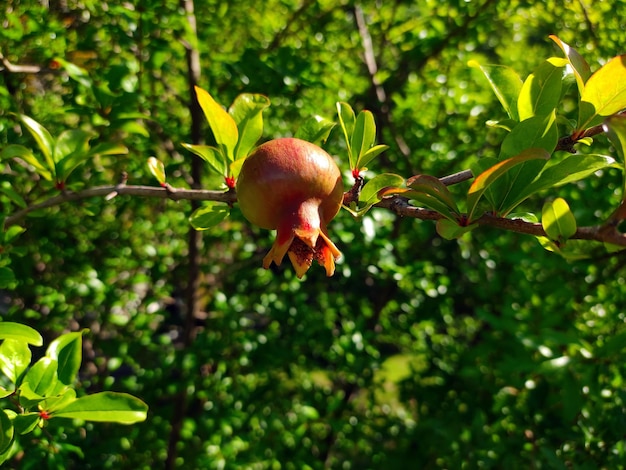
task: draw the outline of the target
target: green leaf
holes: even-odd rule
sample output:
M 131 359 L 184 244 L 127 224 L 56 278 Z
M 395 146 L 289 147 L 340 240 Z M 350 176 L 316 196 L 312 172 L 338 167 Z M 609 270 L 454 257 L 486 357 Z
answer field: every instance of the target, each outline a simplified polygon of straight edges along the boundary
M 517 155 L 524 150 L 532 148 L 540 148 L 544 149 L 549 153 L 553 152 L 558 142 L 558 131 L 556 123 L 556 115 L 554 111 L 546 116 L 535 116 L 525 120 L 516 125 L 503 141 L 501 147 L 499 158 L 502 160 Z
M 21 208 L 25 208 L 27 205 L 25 201 L 20 194 L 15 191 L 9 181 L 3 181 L 0 185 L 0 192 L 7 196 L 10 200 Z
M 321 143 L 326 141 L 332 129 L 335 125 L 335 123 L 327 119 L 317 115 L 310 117 L 300 126 L 295 134 L 295 137 L 310 142 L 320 145 Z
M 542 225 L 549 238 L 554 241 L 563 242 L 575 234 L 577 229 L 575 218 L 565 200 L 561 198 L 558 198 L 553 201 L 549 201 L 544 204 L 542 211 Z
M 353 154 L 351 146 L 352 135 L 353 135 L 356 119 L 355 113 L 349 104 L 344 102 L 337 102 L 336 105 L 340 124 L 343 131 L 348 153 L 350 168 L 352 169 L 356 168 L 356 163 L 358 156 Z
M 59 135 L 57 139 L 53 154 L 53 160 L 57 163 L 68 156 L 75 153 L 82 154 L 86 154 L 90 147 L 89 142 L 93 137 L 93 133 L 81 130 L 66 130 Z
M 203 111 L 215 138 L 218 147 L 225 156 L 230 160 L 234 160 L 235 152 L 239 137 L 239 133 L 236 122 L 226 110 L 216 102 L 208 92 L 196 86 L 195 89 L 198 101 Z
M 21 387 L 27 384 L 32 392 L 42 397 L 46 397 L 55 387 L 57 383 L 57 378 L 58 362 L 54 359 L 44 356 L 37 361 L 28 371 L 24 377 Z
M 195 145 L 183 143 L 182 146 L 207 162 L 214 171 L 223 176 L 228 176 L 225 156 L 221 153 L 220 149 L 212 146 L 202 145 Z
M 15 225 L 13 225 L 6 229 L 6 230 L 3 235 L 4 235 L 4 243 L 6 244 L 11 242 L 12 241 L 21 234 L 25 232 L 27 230 L 23 227 Z
M 115 143 L 109 142 L 103 142 L 96 145 L 89 150 L 89 156 L 103 156 L 120 155 L 124 155 L 128 154 L 129 150 L 126 146 Z
M 70 385 L 74 382 L 82 361 L 82 340 L 83 332 L 72 332 L 60 336 L 53 341 L 47 348 L 46 356 L 57 361 L 58 361 L 58 378 L 61 383 L 65 385 Z
M 545 116 L 551 114 L 558 105 L 560 101 L 563 74 L 562 67 L 558 67 L 549 61 L 545 61 L 530 75 L 523 84 L 518 97 L 517 105 L 519 116 L 519 120 L 523 121 L 534 116 Z
M 40 161 L 33 153 L 30 149 L 20 145 L 12 144 L 5 147 L 0 155 L 1 159 L 19 158 L 33 167 L 38 174 L 48 181 L 52 181 L 52 173 L 50 168 L 46 166 L 46 161 Z
M 156 178 L 160 185 L 164 185 L 166 182 L 166 176 L 164 164 L 159 160 L 155 157 L 149 157 L 147 161 L 148 167 L 152 175 Z
M 533 160 L 542 159 L 547 160 L 550 156 L 544 149 L 526 149 L 518 155 L 499 162 L 477 176 L 469 189 L 467 199 L 468 217 L 469 221 L 473 221 L 475 212 L 479 201 L 492 184 L 512 169 L 519 165 Z
M 189 218 L 189 221 L 193 228 L 197 230 L 207 230 L 219 224 L 229 216 L 230 212 L 230 208 L 226 204 L 217 202 L 209 202 L 194 211 Z
M 32 354 L 26 341 L 8 338 L 4 340 L 0 347 L 0 369 L 11 381 L 13 383 L 17 384 L 20 378 L 30 364 Z
M 40 123 L 25 115 L 17 115 L 27 129 L 32 134 L 36 141 L 45 158 L 45 165 L 44 162 L 40 164 L 52 173 L 55 167 L 53 157 L 55 144 L 55 140 L 48 131 Z
M 17 415 L 13 421 L 15 428 L 15 432 L 19 435 L 23 435 L 33 431 L 37 425 L 42 420 L 38 412 L 30 412 Z
M 513 69 L 505 66 L 497 65 L 480 65 L 475 59 L 468 62 L 469 66 L 480 70 L 488 81 L 498 99 L 510 118 L 516 121 L 520 121 L 517 107 L 517 101 L 522 85 L 522 80 Z
M 263 133 L 263 122 L 262 111 L 270 105 L 270 101 L 266 96 L 258 94 L 240 94 L 233 103 L 229 111 L 237 125 L 238 131 L 238 140 L 232 160 L 245 157 L 249 154 Z
M 17 280 L 16 280 L 14 272 L 10 268 L 6 267 L 0 267 L 0 289 L 6 289 L 12 287 Z
M 585 83 L 591 75 L 591 70 L 585 59 L 573 48 L 554 35 L 548 36 L 559 46 L 564 53 L 573 71 L 579 92 L 582 95 Z
M 88 72 L 84 69 L 76 65 L 61 58 L 55 58 L 54 60 L 65 70 L 69 77 L 76 81 L 87 88 L 91 88 L 93 85 L 92 79 L 90 77 Z
M 12 421 L 9 417 L 4 410 L 0 409 L 0 454 L 2 454 L 10 448 L 13 443 L 15 430 Z
M 603 126 L 611 142 L 618 152 L 618 153 L 622 159 L 622 161 L 626 166 L 626 115 L 615 115 L 606 119 Z
M 600 123 L 604 118 L 612 115 L 626 108 L 626 55 L 622 55 L 613 58 L 591 76 L 585 85 L 582 94 L 579 112 L 578 129 L 574 134 L 580 134 L 587 128 Z
M 49 413 L 53 413 L 56 411 L 64 408 L 72 402 L 76 400 L 76 392 L 73 388 L 67 387 L 63 389 L 58 391 L 59 394 L 55 396 L 46 398 L 46 399 L 40 402 L 39 406 L 45 410 Z
M 443 238 L 449 240 L 455 239 L 459 238 L 466 233 L 476 228 L 477 226 L 476 224 L 467 226 L 461 226 L 456 222 L 446 218 L 444 219 L 439 219 L 436 224 L 436 229 L 438 234 Z
M 36 346 L 43 346 L 43 338 L 35 329 L 23 324 L 11 322 L 0 322 L 0 340 L 11 339 L 24 342 Z
M 399 186 L 404 184 L 405 180 L 404 178 L 396 174 L 388 173 L 383 173 L 376 176 L 367 182 L 362 189 L 359 195 L 359 202 L 370 206 L 380 201 L 379 192 L 386 188 Z
M 370 148 L 358 159 L 357 166 L 358 169 L 363 171 L 366 170 L 368 164 L 376 157 L 389 148 L 387 145 L 384 145 L 376 145 Z
M 101 392 L 78 398 L 67 405 L 51 414 L 51 418 L 62 418 L 79 419 L 87 421 L 106 422 L 115 422 L 123 424 L 132 424 L 146 420 L 148 407 L 144 402 L 137 398 L 124 393 L 108 392 Z
M 376 128 L 373 115 L 370 111 L 365 110 L 358 114 L 350 143 L 352 153 L 356 160 L 356 164 L 355 168 L 360 169 L 360 162 L 362 155 L 366 153 L 371 148 L 374 143 L 376 135 Z

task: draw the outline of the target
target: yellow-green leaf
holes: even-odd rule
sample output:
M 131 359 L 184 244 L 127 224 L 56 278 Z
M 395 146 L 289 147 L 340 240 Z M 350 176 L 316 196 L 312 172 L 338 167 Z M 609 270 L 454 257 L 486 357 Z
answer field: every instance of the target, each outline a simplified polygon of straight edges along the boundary
M 149 157 L 147 162 L 149 170 L 161 185 L 165 184 L 166 178 L 164 164 L 159 160 L 155 157 Z
M 209 93 L 196 85 L 195 90 L 198 101 L 203 111 L 215 138 L 217 145 L 230 160 L 234 160 L 235 152 L 239 136 L 237 125 L 235 121 L 231 116 L 222 106 L 217 103 Z
M 561 198 L 558 198 L 553 201 L 549 201 L 544 204 L 542 211 L 542 225 L 549 238 L 554 241 L 563 242 L 575 234 L 577 229 L 576 221 L 574 216 L 565 200 Z

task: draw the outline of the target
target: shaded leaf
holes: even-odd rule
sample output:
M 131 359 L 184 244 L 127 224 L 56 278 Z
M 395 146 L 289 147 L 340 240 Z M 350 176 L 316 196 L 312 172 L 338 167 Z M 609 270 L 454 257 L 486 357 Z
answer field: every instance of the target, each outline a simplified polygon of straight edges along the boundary
M 237 125 L 238 131 L 238 139 L 232 160 L 247 156 L 262 135 L 263 131 L 263 122 L 262 111 L 270 105 L 270 100 L 266 96 L 259 94 L 250 94 L 246 93 L 238 96 L 233 103 L 229 111 Z
M 234 153 L 238 142 L 239 134 L 237 124 L 228 112 L 217 103 L 209 93 L 196 85 L 195 89 L 197 98 L 212 131 L 218 147 L 225 156 L 230 160 L 234 160 Z
M 626 108 L 626 55 L 622 55 L 613 58 L 591 76 L 586 83 L 582 93 L 579 112 L 578 129 L 577 133 L 581 133 L 587 128 L 600 123 L 604 117 L 610 116 Z
M 476 60 L 472 60 L 467 63 L 471 67 L 479 69 L 483 74 L 489 83 L 496 96 L 511 119 L 519 122 L 519 116 L 517 108 L 517 100 L 523 83 L 521 79 L 514 70 L 508 67 L 499 65 L 480 65 Z
M 334 122 L 320 116 L 316 115 L 310 117 L 304 121 L 304 123 L 300 126 L 295 134 L 295 137 L 314 143 L 318 145 L 326 141 L 332 129 L 335 125 Z
M 609 139 L 618 152 L 622 159 L 622 162 L 626 165 L 626 115 L 615 115 L 606 119 L 603 125 L 605 132 L 607 132 Z
M 84 69 L 64 59 L 60 58 L 53 59 L 65 70 L 69 77 L 76 81 L 82 85 L 88 88 L 92 87 L 93 83 L 87 71 Z
M 148 407 L 144 402 L 137 398 L 124 393 L 108 392 L 101 392 L 79 398 L 73 401 L 66 406 L 54 412 L 51 416 L 53 418 L 62 418 L 79 419 L 87 421 L 106 422 L 115 422 L 123 424 L 131 424 L 143 421 L 147 418 Z
M 591 75 L 591 70 L 585 59 L 574 49 L 555 35 L 548 36 L 559 46 L 564 53 L 573 71 L 579 92 L 582 95 L 585 83 Z
M 551 240 L 556 241 L 563 242 L 575 234 L 577 228 L 575 218 L 565 200 L 561 198 L 557 198 L 553 201 L 549 201 L 544 204 L 542 211 L 542 225 L 546 233 Z
M 9 288 L 16 282 L 15 275 L 11 268 L 5 267 L 0 267 L 0 288 L 4 289 Z
M 428 194 L 438 199 L 452 210 L 457 213 L 459 212 L 455 201 L 447 186 L 442 183 L 438 178 L 428 175 L 417 175 L 408 179 L 406 183 L 407 186 L 414 190 Z
M 23 324 L 11 322 L 4 322 L 0 322 L 0 340 L 12 339 L 36 346 L 43 346 L 43 339 L 37 330 Z
M 11 446 L 13 442 L 15 429 L 14 428 L 13 423 L 9 416 L 5 412 L 4 410 L 0 409 L 0 454 L 6 452 Z
M 6 196 L 14 203 L 23 209 L 27 206 L 26 202 L 21 195 L 16 192 L 9 181 L 3 181 L 0 185 L 0 191 Z M 5 239 L 6 241 L 6 236 Z
M 23 435 L 33 431 L 37 425 L 41 420 L 41 418 L 38 412 L 30 412 L 17 415 L 13 421 L 15 428 L 16 434 Z
M 193 228 L 197 230 L 207 230 L 219 224 L 229 216 L 230 212 L 230 208 L 226 204 L 217 202 L 209 202 L 194 211 L 189 218 L 189 221 Z
M 477 226 L 476 224 L 467 226 L 461 226 L 457 223 L 451 220 L 446 218 L 447 219 L 441 219 L 437 221 L 436 226 L 437 233 L 443 238 L 449 240 L 455 239 L 460 237 L 466 233 L 476 228 Z

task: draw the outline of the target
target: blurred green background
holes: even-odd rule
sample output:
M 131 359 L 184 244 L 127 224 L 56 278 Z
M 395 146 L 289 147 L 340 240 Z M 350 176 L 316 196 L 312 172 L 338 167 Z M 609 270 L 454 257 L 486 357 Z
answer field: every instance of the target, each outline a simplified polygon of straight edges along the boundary
M 149 420 L 139 425 L 55 424 L 23 444 L 24 450 L 8 465 L 17 468 L 93 469 L 516 468 L 624 468 L 626 460 L 626 283 L 623 253 L 570 263 L 543 249 L 533 237 L 482 228 L 451 242 L 438 237 L 433 223 L 399 218 L 376 208 L 359 221 L 343 210 L 330 225 L 331 236 L 343 253 L 332 279 L 315 265 L 301 283 L 288 264 L 265 272 L 260 261 L 272 244 L 273 234 L 250 226 L 235 207 L 232 217 L 213 230 L 200 233 L 199 271 L 195 273 L 193 239 L 188 222 L 191 203 L 123 197 L 110 200 L 92 199 L 44 210 L 22 222 L 27 230 L 4 255 L 17 276 L 13 287 L 0 293 L 2 319 L 23 322 L 42 330 L 48 341 L 64 331 L 88 328 L 79 391 L 122 390 L 143 398 L 150 406 Z M 485 121 L 506 117 L 485 79 L 466 65 L 470 59 L 511 66 L 523 77 L 558 50 L 548 36 L 553 33 L 582 53 L 594 70 L 624 49 L 626 2 L 573 0 L 385 1 L 311 0 L 122 2 L 86 0 L 5 0 L 0 7 L 0 145 L 17 143 L 36 148 L 11 113 L 24 113 L 43 123 L 55 136 L 68 127 L 95 131 L 95 142 L 121 142 L 131 150 L 127 156 L 101 158 L 80 168 L 69 182 L 70 189 L 117 183 L 123 171 L 131 184 L 157 184 L 147 169 L 146 158 L 154 155 L 165 163 L 169 184 L 219 189 L 222 181 L 206 169 L 194 175 L 191 154 L 179 145 L 192 140 L 188 59 L 198 51 L 201 68 L 198 84 L 226 106 L 241 92 L 264 93 L 273 103 L 265 113 L 265 139 L 293 134 L 304 120 L 315 114 L 334 120 L 337 100 L 375 113 L 380 141 L 392 147 L 372 165 L 365 177 L 386 171 L 408 176 L 419 173 L 441 176 L 466 169 L 481 156 L 496 156 L 505 131 L 486 127 Z M 559 189 L 582 225 L 595 223 L 619 201 L 620 175 L 609 172 Z M 0 183 L 12 186 L 30 203 L 56 194 L 52 187 L 18 164 L 4 162 Z M 340 132 L 333 130 L 326 146 L 346 171 L 346 188 L 352 183 Z M 59 66 L 59 58 L 80 66 L 89 75 L 69 74 Z M 17 209 L 6 196 L 0 196 L 4 215 Z M 35 74 L 17 71 L 8 65 L 37 65 Z M 539 211 L 545 198 L 535 196 L 525 205 Z M 451 188 L 458 195 L 468 190 L 466 183 Z M 206 124 L 201 133 L 209 144 L 212 138 Z M 600 137 L 594 152 L 609 148 Z

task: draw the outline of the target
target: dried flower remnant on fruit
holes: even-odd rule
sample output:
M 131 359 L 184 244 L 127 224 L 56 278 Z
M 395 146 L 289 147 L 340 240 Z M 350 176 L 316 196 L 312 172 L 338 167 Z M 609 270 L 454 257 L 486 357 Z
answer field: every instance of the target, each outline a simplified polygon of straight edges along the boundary
M 270 251 L 263 260 L 263 265 L 266 269 L 273 263 L 280 265 L 286 253 L 300 279 L 316 261 L 324 267 L 329 277 L 334 273 L 336 259 L 340 256 L 340 252 L 328 236 L 327 224 L 339 212 L 343 199 L 343 188 L 340 171 L 331 156 L 314 144 L 295 138 L 282 138 L 270 141 L 258 147 L 244 162 L 237 183 L 237 195 L 244 216 L 252 223 L 266 229 L 277 230 L 276 239 Z

